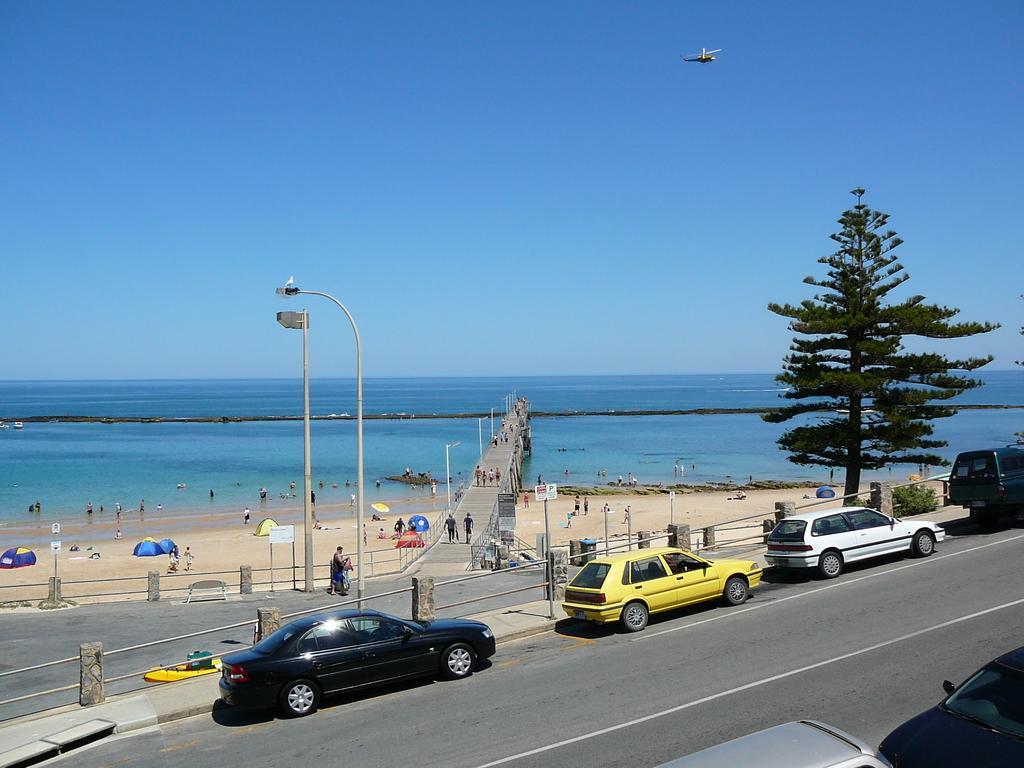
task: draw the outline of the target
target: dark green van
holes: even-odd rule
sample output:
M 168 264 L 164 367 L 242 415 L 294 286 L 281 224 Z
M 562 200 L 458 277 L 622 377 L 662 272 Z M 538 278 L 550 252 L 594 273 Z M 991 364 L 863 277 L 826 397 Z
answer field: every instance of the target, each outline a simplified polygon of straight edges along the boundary
M 970 510 L 972 520 L 980 522 L 994 522 L 1002 513 L 1011 511 L 1024 512 L 1024 448 L 1011 447 L 965 452 L 958 455 L 949 477 L 947 488 L 947 504 L 958 505 Z

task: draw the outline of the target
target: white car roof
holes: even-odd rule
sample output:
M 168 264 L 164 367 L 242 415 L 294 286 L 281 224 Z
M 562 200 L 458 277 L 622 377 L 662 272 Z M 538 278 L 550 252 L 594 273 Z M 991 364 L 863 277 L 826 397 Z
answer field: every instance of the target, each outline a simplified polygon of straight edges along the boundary
M 831 508 L 787 516 L 782 520 L 801 520 L 810 522 L 818 518 L 843 512 L 848 512 L 866 510 L 876 512 L 878 511 L 867 507 L 857 506 L 849 507 Z

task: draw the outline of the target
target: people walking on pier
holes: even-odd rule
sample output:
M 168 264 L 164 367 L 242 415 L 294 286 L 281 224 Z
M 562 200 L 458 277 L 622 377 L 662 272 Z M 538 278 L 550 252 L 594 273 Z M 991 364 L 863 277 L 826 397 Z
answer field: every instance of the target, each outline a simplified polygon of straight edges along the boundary
M 448 534 L 448 543 L 454 543 L 457 533 L 457 525 L 456 520 L 453 514 L 450 512 L 445 522 Z
M 496 482 L 500 484 L 501 478 L 501 473 L 500 468 L 496 468 L 495 471 L 495 478 Z
M 479 465 L 477 465 L 474 471 L 475 483 L 476 486 L 480 486 L 481 476 L 482 473 Z
M 467 513 L 463 521 L 465 533 L 465 542 L 470 545 L 474 522 L 470 512 L 467 511 Z

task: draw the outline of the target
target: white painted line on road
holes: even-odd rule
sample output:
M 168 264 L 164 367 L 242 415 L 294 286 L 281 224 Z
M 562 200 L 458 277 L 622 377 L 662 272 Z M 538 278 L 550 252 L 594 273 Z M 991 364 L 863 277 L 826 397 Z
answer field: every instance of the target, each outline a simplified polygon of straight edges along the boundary
M 477 767 L 490 768 L 618 731 L 682 711 L 728 696 L 762 686 L 868 653 L 932 632 L 965 622 L 1002 610 L 1024 604 L 1024 598 L 982 610 L 893 638 L 867 647 L 736 687 L 703 697 L 699 699 L 585 734 L 513 755 Z
M 668 629 L 652 632 L 648 631 L 631 639 L 631 642 L 639 642 L 667 634 L 688 629 L 708 623 L 736 616 L 748 612 L 778 605 L 788 601 L 812 596 L 822 592 L 834 589 L 931 563 L 940 562 L 953 557 L 982 550 L 990 547 L 1024 538 L 1024 534 L 1012 537 L 943 555 L 936 555 L 907 564 L 839 582 L 736 610 L 730 610 L 711 617 Z

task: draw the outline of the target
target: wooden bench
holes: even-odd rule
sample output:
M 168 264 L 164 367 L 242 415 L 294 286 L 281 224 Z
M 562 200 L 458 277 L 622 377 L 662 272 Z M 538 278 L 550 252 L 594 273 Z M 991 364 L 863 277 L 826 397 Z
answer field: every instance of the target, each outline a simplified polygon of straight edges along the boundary
M 185 602 L 187 604 L 196 600 L 227 600 L 227 587 L 225 582 L 218 580 L 202 580 L 191 583 L 188 587 L 188 593 Z

